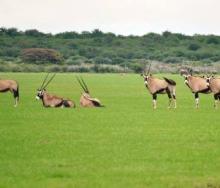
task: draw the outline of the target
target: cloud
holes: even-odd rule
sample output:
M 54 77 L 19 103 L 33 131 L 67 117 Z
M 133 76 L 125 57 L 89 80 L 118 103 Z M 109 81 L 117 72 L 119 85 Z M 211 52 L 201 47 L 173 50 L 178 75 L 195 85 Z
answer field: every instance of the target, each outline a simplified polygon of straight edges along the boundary
M 16 27 L 20 29 L 26 29 L 35 28 L 45 32 L 51 32 L 53 33 L 74 30 L 76 31 L 91 30 L 98 28 L 106 32 L 108 31 L 126 35 L 130 34 L 139 35 L 149 32 L 163 32 L 165 29 L 173 32 L 179 32 L 188 34 L 201 33 L 201 34 L 206 33 L 220 34 L 220 24 L 218 21 L 220 14 L 218 10 L 220 4 L 219 0 L 145 0 L 63 0 L 0 0 L 0 20 L 1 26 L 12 27 Z

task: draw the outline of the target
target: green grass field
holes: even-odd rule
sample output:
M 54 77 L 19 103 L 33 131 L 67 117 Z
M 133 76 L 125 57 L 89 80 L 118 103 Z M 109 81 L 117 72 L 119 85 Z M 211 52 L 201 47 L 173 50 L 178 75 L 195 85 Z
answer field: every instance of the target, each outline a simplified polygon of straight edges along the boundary
M 193 96 L 183 82 L 183 78 L 177 75 L 165 75 L 177 81 L 177 109 L 167 109 L 168 100 L 166 95 L 158 95 L 158 110 L 152 110 L 151 98 L 143 83 L 143 79 L 138 75 L 133 74 L 122 76 L 118 74 L 82 74 L 88 85 L 93 96 L 99 98 L 106 107 L 85 109 L 79 107 L 79 99 L 81 90 L 73 74 L 58 74 L 48 88 L 48 92 L 73 99 L 77 105 L 77 109 L 61 109 L 43 108 L 41 101 L 35 101 L 36 90 L 40 85 L 45 74 L 26 74 L 22 73 L 16 74 L 1 74 L 1 78 L 9 78 L 16 79 L 20 84 L 20 102 L 17 108 L 13 107 L 13 99 L 10 93 L 0 94 L 0 187 L 12 188 L 17 187 L 45 187 L 58 188 L 62 187 L 93 188 L 101 187 L 108 188 L 143 188 L 147 187 L 160 188 L 166 187 L 179 188 L 191 188 L 220 187 L 220 107 L 217 111 L 213 107 L 213 95 L 201 95 L 201 101 L 200 109 L 196 110 Z

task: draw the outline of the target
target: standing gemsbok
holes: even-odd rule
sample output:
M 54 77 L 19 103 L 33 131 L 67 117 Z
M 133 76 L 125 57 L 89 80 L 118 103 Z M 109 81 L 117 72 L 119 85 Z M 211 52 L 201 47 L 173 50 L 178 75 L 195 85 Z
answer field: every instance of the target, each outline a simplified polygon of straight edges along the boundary
M 189 87 L 192 92 L 193 94 L 194 92 L 196 107 L 197 109 L 199 106 L 199 93 L 207 94 L 211 93 L 209 86 L 206 79 L 204 77 L 194 76 L 193 76 L 189 74 L 187 75 L 182 75 L 185 77 L 185 81 L 184 81 L 187 86 Z
M 56 74 L 53 74 L 49 80 L 47 81 L 48 75 L 49 77 L 49 73 L 48 73 L 45 78 L 41 86 L 37 91 L 36 99 L 40 100 L 41 99 L 44 107 L 75 107 L 75 105 L 73 101 L 68 99 L 64 99 L 64 98 L 49 94 L 50 93 L 46 92 L 46 88 L 51 81 L 52 81 Z M 47 82 L 46 84 L 46 80 Z
M 15 99 L 15 103 L 14 106 L 16 107 L 18 103 L 19 97 L 19 88 L 18 83 L 14 80 L 1 80 L 0 78 L 0 92 L 4 92 L 11 91 L 9 92 L 13 93 Z
M 83 107 L 104 107 L 101 103 L 99 99 L 91 97 L 90 93 L 86 84 L 84 80 L 80 77 L 81 78 L 77 77 L 76 77 L 78 82 L 83 90 L 85 92 L 83 93 L 82 94 L 80 98 L 80 105 Z
M 214 96 L 214 107 L 217 108 L 217 104 L 220 99 L 220 78 L 216 78 L 213 76 L 208 76 L 207 75 L 206 80 L 210 89 Z
M 171 106 L 172 100 L 173 102 L 174 108 L 176 108 L 176 93 L 175 95 L 176 82 L 170 79 L 164 77 L 164 79 L 161 79 L 153 77 L 150 73 L 149 75 L 150 67 L 151 66 L 150 64 L 147 74 L 142 74 L 142 77 L 143 75 L 145 85 L 149 91 L 152 96 L 153 100 L 153 108 L 156 109 L 157 107 L 157 94 L 167 94 L 169 98 L 169 103 L 168 108 L 172 107 Z

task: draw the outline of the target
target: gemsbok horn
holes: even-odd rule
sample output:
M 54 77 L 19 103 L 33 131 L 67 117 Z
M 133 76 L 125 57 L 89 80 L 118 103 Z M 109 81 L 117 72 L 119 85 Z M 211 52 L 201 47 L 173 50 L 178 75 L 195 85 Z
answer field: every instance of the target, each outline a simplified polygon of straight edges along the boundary
M 214 96 L 214 107 L 217 108 L 217 104 L 220 99 L 220 78 L 216 78 L 213 76 L 208 76 L 207 75 L 206 80 L 210 89 Z
M 76 78 L 77 80 L 84 92 L 82 94 L 80 98 L 80 105 L 83 107 L 103 107 L 103 106 L 100 101 L 99 99 L 91 97 L 88 87 L 82 77 L 79 78 L 77 75 Z
M 150 73 L 150 69 L 151 65 L 150 63 L 147 74 L 146 73 L 140 74 L 142 75 L 144 79 L 144 83 L 146 87 L 149 91 L 152 96 L 153 100 L 153 108 L 156 109 L 157 107 L 157 94 L 167 94 L 169 98 L 169 102 L 168 107 L 169 109 L 171 106 L 173 100 L 173 107 L 176 108 L 176 93 L 175 95 L 176 82 L 170 79 L 164 77 L 164 79 L 161 79 L 153 77 L 152 74 L 148 74 Z
M 13 80 L 4 80 L 0 79 L 0 92 L 4 92 L 11 91 L 9 92 L 13 93 L 14 99 L 15 99 L 15 103 L 14 106 L 16 107 L 18 105 L 19 97 L 19 86 L 17 81 Z
M 47 81 L 49 74 L 49 72 L 44 79 L 41 86 L 37 91 L 36 99 L 40 100 L 41 99 L 44 107 L 62 107 L 60 108 L 67 107 L 75 107 L 75 103 L 71 100 L 67 99 L 64 99 L 64 98 L 49 94 L 50 93 L 46 92 L 46 88 L 53 79 L 54 78 L 56 74 L 53 74 L 49 80 Z
M 209 84 L 208 84 L 206 79 L 203 77 L 198 76 L 194 76 L 191 74 L 186 74 L 188 75 L 183 75 L 185 79 L 184 83 L 188 86 L 194 95 L 195 96 L 195 100 L 196 108 L 200 107 L 199 106 L 199 93 L 207 94 L 211 93 L 211 91 L 209 87 Z

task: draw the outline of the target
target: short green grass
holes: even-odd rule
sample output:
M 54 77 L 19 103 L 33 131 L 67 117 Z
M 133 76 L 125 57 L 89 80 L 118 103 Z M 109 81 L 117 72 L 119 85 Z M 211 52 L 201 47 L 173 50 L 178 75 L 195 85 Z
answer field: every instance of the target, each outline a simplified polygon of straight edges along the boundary
M 93 96 L 99 98 L 106 107 L 102 108 L 84 109 L 79 107 L 79 99 L 81 90 L 73 74 L 58 74 L 48 88 L 49 92 L 73 99 L 77 105 L 77 109 L 60 109 L 44 108 L 41 102 L 35 100 L 36 90 L 40 85 L 45 74 L 4 73 L 0 78 L 10 78 L 18 80 L 20 84 L 20 103 L 17 108 L 13 108 L 13 99 L 10 93 L 0 94 L 0 187 L 12 188 L 17 187 L 74 187 L 78 188 L 115 187 L 137 188 L 146 187 L 158 188 L 163 187 L 179 187 L 183 188 L 194 187 L 198 188 L 209 187 L 220 187 L 220 110 L 213 110 L 213 95 L 201 95 L 201 102 L 200 109 L 196 110 L 194 106 L 194 97 L 183 82 L 183 78 L 177 75 L 166 75 L 177 81 L 177 109 L 167 109 L 168 100 L 166 95 L 158 95 L 158 110 L 152 110 L 151 98 L 144 86 L 142 78 L 138 75 L 130 74 L 123 76 L 116 74 L 82 74 L 88 85 Z M 164 75 L 156 75 L 160 78 Z

